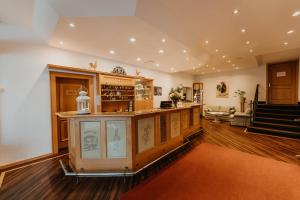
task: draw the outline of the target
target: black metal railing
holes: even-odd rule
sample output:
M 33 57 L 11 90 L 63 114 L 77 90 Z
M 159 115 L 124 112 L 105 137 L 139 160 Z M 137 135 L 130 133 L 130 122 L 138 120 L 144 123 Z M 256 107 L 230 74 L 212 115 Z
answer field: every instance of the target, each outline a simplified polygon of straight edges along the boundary
M 257 84 L 256 87 L 254 100 L 250 102 L 251 115 L 250 122 L 252 126 L 253 124 L 253 120 L 254 122 L 256 115 L 255 117 L 256 111 L 256 110 L 258 103 L 259 88 L 259 84 Z

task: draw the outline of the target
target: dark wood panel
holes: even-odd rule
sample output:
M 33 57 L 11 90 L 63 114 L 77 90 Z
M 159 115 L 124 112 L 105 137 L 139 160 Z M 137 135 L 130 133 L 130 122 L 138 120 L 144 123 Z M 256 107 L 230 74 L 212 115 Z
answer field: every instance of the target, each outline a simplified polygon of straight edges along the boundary
M 56 199 L 54 200 L 65 199 L 118 199 L 121 194 L 133 187 L 146 178 L 155 174 L 172 162 L 174 162 L 169 158 L 152 167 L 143 173 L 131 178 L 127 178 L 125 183 L 123 178 L 80 178 L 78 185 L 75 178 L 63 176 L 57 159 L 49 160 L 30 167 L 20 169 L 6 173 L 2 187 L 0 191 L 0 199 Z M 203 135 L 198 138 L 193 144 L 193 147 L 205 142 L 233 149 L 290 163 L 300 164 L 300 161 L 296 159 L 295 155 L 300 153 L 300 141 L 286 138 L 275 137 L 271 136 L 245 133 L 243 128 L 233 127 L 227 124 L 216 124 L 202 119 L 203 126 L 205 130 Z M 180 155 L 186 152 L 182 152 L 178 156 L 180 159 Z M 63 159 L 67 162 L 67 156 Z

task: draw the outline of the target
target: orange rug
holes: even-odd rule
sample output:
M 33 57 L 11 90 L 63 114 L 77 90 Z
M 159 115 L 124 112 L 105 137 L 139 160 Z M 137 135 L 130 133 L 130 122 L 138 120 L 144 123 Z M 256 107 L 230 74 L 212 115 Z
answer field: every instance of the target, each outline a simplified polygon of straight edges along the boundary
M 166 200 L 170 199 L 175 200 L 199 199 L 204 200 L 236 199 L 251 200 L 263 200 L 267 199 L 274 200 L 300 200 L 300 166 L 290 164 L 249 154 L 238 151 L 220 147 L 205 143 L 200 145 L 177 161 L 169 167 L 162 171 L 157 175 L 143 182 L 122 196 L 121 200 Z

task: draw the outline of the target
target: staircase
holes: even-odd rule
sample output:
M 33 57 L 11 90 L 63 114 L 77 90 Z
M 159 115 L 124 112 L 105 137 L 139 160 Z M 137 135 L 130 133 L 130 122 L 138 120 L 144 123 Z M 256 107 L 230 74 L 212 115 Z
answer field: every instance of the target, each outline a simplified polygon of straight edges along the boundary
M 247 127 L 247 131 L 252 132 L 264 134 L 274 135 L 300 139 L 300 105 L 277 105 L 267 104 L 264 102 L 258 102 L 256 97 L 253 103 L 253 114 L 252 118 L 251 125 Z

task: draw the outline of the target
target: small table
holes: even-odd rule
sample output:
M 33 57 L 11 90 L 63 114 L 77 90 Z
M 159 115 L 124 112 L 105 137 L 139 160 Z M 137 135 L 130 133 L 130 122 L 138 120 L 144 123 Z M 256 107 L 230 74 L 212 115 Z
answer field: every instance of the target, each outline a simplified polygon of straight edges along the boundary
M 220 120 L 220 119 L 225 116 L 228 116 L 230 114 L 226 112 L 210 112 L 208 113 L 214 116 L 214 118 L 213 122 L 218 123 L 222 122 Z
M 250 116 L 251 118 L 250 114 L 238 112 L 237 111 L 234 115 L 234 117 L 231 121 L 231 125 L 236 126 L 249 126 L 250 124 Z

